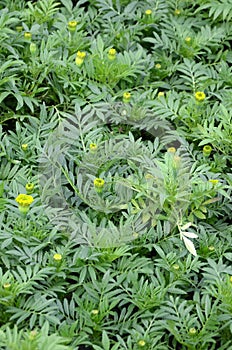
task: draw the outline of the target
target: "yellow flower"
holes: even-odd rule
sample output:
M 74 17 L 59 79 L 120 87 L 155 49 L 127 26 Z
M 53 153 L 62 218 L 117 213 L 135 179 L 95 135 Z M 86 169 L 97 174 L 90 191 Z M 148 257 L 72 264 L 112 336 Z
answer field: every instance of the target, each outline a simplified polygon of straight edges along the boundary
M 94 181 L 94 187 L 97 193 L 100 193 L 98 194 L 102 193 L 102 192 L 104 185 L 105 181 L 103 179 L 99 178 L 95 178 Z
M 203 148 L 203 155 L 207 157 L 211 154 L 212 148 L 210 145 L 205 145 Z
M 76 55 L 76 57 L 75 61 L 77 65 L 77 66 L 81 66 L 83 63 L 86 56 L 86 53 L 84 52 L 78 51 Z
M 56 261 L 61 261 L 62 259 L 62 255 L 57 253 L 56 252 L 53 256 L 53 259 Z
M 68 23 L 68 29 L 70 32 L 74 32 L 76 29 L 78 22 L 74 20 L 70 21 Z
M 178 264 L 174 264 L 173 267 L 174 270 L 179 270 L 180 266 Z
M 162 67 L 160 63 L 158 63 L 154 66 L 156 67 L 154 68 L 161 69 L 161 67 Z
M 11 287 L 11 283 L 6 283 L 3 285 L 4 289 L 9 289 Z
M 34 199 L 31 195 L 25 194 L 19 194 L 15 199 L 15 200 L 18 204 L 19 209 L 20 213 L 24 215 L 24 216 L 28 213 L 30 205 L 33 203 Z
M 95 178 L 94 181 L 94 187 L 97 188 L 102 188 L 104 185 L 105 181 L 103 179 L 99 178 Z
M 186 37 L 185 40 L 186 43 L 190 43 L 192 39 L 190 38 L 192 37 Z
M 232 284 L 232 276 L 230 276 L 230 281 Z
M 139 346 L 144 347 L 146 344 L 147 343 L 143 340 L 139 340 L 138 343 Z
M 209 246 L 208 249 L 210 251 L 214 251 L 215 249 L 215 247 L 213 246 Z
M 23 151 L 27 151 L 28 147 L 28 144 L 22 144 L 21 147 Z
M 29 206 L 33 203 L 34 199 L 31 195 L 24 194 L 20 194 L 15 198 L 17 199 L 15 199 L 18 204 L 23 207 L 25 207 Z
M 94 315 L 96 315 L 100 312 L 99 311 L 98 309 L 94 309 L 90 312 Z
M 205 93 L 201 91 L 197 91 L 195 94 L 195 99 L 199 102 L 200 102 L 204 101 L 206 97 Z
M 125 92 L 123 95 L 123 102 L 126 103 L 130 102 L 131 96 L 132 95 L 128 92 Z
M 181 11 L 178 9 L 177 8 L 174 12 L 175 15 L 180 15 Z
M 191 335 L 195 335 L 197 331 L 196 329 L 192 327 L 192 328 L 189 329 L 189 334 Z
M 30 40 L 32 36 L 33 35 L 29 32 L 25 32 L 24 34 L 24 38 Z
M 110 48 L 112 49 L 109 49 L 108 54 L 108 59 L 110 60 L 114 60 L 116 57 L 116 53 L 117 53 L 115 49 L 114 48 Z
M 97 149 L 98 148 L 97 145 L 98 144 L 92 143 L 91 142 L 89 147 L 91 152 L 94 153 Z
M 145 12 L 146 15 L 151 15 L 152 14 L 152 10 L 151 9 L 147 9 Z
M 166 150 L 170 153 L 175 153 L 176 152 L 176 148 L 174 147 L 170 147 Z
M 32 183 L 27 183 L 25 187 L 25 188 L 27 192 L 27 194 L 33 193 L 34 188 L 34 184 Z
M 161 97 L 165 95 L 166 94 L 162 91 L 161 90 L 158 94 L 158 97 Z
M 214 185 L 218 184 L 219 182 L 219 180 L 217 179 L 211 179 L 208 181 Z

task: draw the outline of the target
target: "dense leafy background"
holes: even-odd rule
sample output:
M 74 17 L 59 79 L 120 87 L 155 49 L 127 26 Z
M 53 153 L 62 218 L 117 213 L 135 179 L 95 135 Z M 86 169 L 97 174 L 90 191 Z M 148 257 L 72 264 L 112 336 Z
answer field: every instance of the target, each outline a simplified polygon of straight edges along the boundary
M 0 5 L 0 159 L 0 349 L 21 350 L 78 349 L 83 350 L 136 349 L 232 349 L 232 277 L 231 176 L 232 146 L 232 50 L 232 4 L 231 0 L 94 1 L 46 0 L 33 1 L 1 0 Z M 58 208 L 49 202 L 54 196 L 51 173 L 51 159 L 61 164 L 60 178 L 64 202 L 69 204 L 78 220 L 71 230 L 67 223 L 69 212 L 63 202 Z M 26 193 L 26 183 L 34 183 L 34 201 L 26 217 L 21 216 L 14 198 L 20 193 Z M 97 194 L 92 183 L 95 176 L 106 179 L 106 184 L 102 195 Z M 191 240 L 195 246 L 197 255 L 191 254 L 192 246 L 184 245 L 185 226 L 188 222 Z M 75 65 L 77 51 L 86 52 L 82 66 Z M 114 60 L 109 60 L 108 51 L 114 47 L 117 53 Z M 71 21 L 78 21 L 75 30 L 71 33 L 67 24 Z M 204 92 L 206 97 L 201 102 L 196 99 L 196 92 Z M 132 94 L 129 103 L 123 102 L 124 92 Z M 108 246 L 113 237 L 121 242 L 112 248 Z M 90 143 L 97 144 L 97 153 L 90 153 Z M 212 148 L 207 157 L 202 150 L 207 144 Z M 174 154 L 167 149 L 174 146 L 179 149 Z M 59 262 L 54 259 L 54 253 L 63 256 Z M 104 241 L 97 235 L 100 226 Z M 84 235 L 90 231 L 97 234 L 90 237 Z M 27 150 L 22 149 L 22 144 L 27 144 Z

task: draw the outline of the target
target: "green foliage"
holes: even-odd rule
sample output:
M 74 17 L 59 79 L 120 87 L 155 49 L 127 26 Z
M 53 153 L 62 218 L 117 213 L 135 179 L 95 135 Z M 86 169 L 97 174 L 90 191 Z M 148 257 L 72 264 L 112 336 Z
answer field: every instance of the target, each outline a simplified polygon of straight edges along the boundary
M 34 1 L 0 0 L 0 273 L 0 350 L 11 350 L 72 350 L 172 350 L 176 349 L 231 350 L 232 260 L 231 198 L 232 178 L 231 125 L 232 67 L 231 40 L 232 0 L 188 0 L 130 1 L 126 0 Z M 20 205 L 15 199 L 20 193 L 34 198 L 29 207 L 26 199 Z

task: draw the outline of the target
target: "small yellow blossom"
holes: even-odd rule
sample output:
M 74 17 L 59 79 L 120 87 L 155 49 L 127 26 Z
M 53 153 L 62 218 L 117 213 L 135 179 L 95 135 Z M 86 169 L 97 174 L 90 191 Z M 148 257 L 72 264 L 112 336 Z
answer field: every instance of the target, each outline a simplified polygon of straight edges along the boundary
M 23 151 L 27 151 L 28 149 L 28 144 L 22 144 L 21 147 Z
M 97 148 L 97 144 L 93 143 L 90 143 L 90 147 L 89 145 L 90 151 L 94 153 L 96 151 L 98 147 Z
M 132 95 L 128 92 L 125 92 L 123 95 L 123 102 L 126 103 L 130 102 L 131 96 Z
M 25 194 L 19 194 L 15 199 L 15 200 L 18 204 L 19 210 L 21 214 L 25 216 L 28 213 L 30 205 L 33 203 L 34 199 L 31 195 Z
M 34 188 L 34 184 L 32 183 L 27 183 L 25 187 L 25 188 L 27 192 L 27 194 L 29 194 L 33 193 Z
M 212 151 L 212 147 L 209 145 L 205 145 L 203 148 L 203 155 L 207 157 L 210 155 Z
M 57 253 L 56 252 L 53 256 L 53 259 L 56 261 L 61 261 L 62 259 L 62 255 Z
M 219 180 L 217 179 L 211 179 L 208 181 L 214 185 L 218 184 L 219 182 Z
M 179 270 L 180 266 L 178 264 L 174 264 L 173 267 L 174 270 Z
M 195 335 L 197 331 L 194 327 L 193 327 L 189 329 L 189 334 L 191 335 Z
M 200 102 L 204 101 L 206 97 L 205 93 L 201 91 L 197 91 L 195 94 L 195 99 L 199 102 Z
M 177 8 L 174 12 L 175 15 L 180 15 L 181 13 L 182 12 L 178 9 Z
M 158 97 L 161 97 L 165 95 L 166 94 L 162 91 L 161 90 L 158 94 Z
M 6 283 L 3 285 L 4 289 L 9 289 L 11 287 L 11 283 Z
M 75 61 L 77 66 L 81 66 L 83 63 L 86 56 L 86 53 L 81 51 L 78 51 L 76 55 L 76 57 Z
M 232 276 L 230 276 L 230 281 L 232 284 Z
M 95 315 L 99 314 L 99 310 L 98 309 L 94 309 L 90 312 L 94 315 Z
M 208 249 L 210 251 L 214 251 L 215 249 L 215 247 L 213 246 L 209 246 Z
M 157 63 L 155 66 L 156 69 L 161 69 L 161 67 L 162 67 L 160 63 Z
M 143 340 L 139 340 L 138 343 L 138 344 L 140 347 L 144 347 L 146 344 L 147 343 Z
M 32 36 L 33 35 L 29 32 L 25 32 L 24 34 L 24 38 L 30 40 Z
M 99 178 L 95 178 L 94 181 L 94 187 L 97 193 L 100 193 L 98 194 L 102 193 L 102 192 L 104 185 L 105 181 L 103 179 Z
M 110 60 L 114 60 L 116 57 L 116 53 L 117 53 L 115 49 L 114 48 L 110 48 L 112 49 L 109 49 L 108 54 L 108 59 Z
M 102 188 L 104 185 L 105 181 L 103 179 L 99 178 L 95 178 L 94 181 L 94 187 L 97 188 Z
M 192 39 L 190 38 L 192 37 L 186 37 L 185 40 L 186 43 L 190 43 Z
M 147 9 L 145 12 L 146 16 L 147 14 L 148 16 L 152 14 L 152 10 L 151 9 Z
M 68 29 L 70 32 L 74 32 L 76 29 L 78 22 L 74 20 L 70 21 L 68 23 Z
M 176 148 L 174 147 L 170 147 L 166 150 L 170 153 L 175 153 L 176 152 Z
M 29 206 L 33 203 L 34 199 L 31 195 L 24 194 L 20 194 L 15 198 L 17 199 L 15 199 L 18 204 L 23 207 L 25 207 Z

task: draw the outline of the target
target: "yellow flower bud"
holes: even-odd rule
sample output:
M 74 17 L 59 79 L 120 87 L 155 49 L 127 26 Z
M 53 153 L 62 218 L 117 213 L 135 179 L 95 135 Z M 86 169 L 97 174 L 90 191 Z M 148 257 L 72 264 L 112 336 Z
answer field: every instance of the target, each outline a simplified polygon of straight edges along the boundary
M 27 151 L 28 149 L 28 144 L 22 144 L 21 147 L 23 151 Z
M 186 37 L 185 40 L 186 43 L 190 43 L 192 39 L 190 38 L 192 37 Z
M 209 145 L 205 145 L 203 148 L 203 154 L 206 158 L 207 157 L 211 154 L 212 150 L 212 147 Z
M 166 150 L 170 153 L 175 153 L 176 152 L 176 148 L 174 147 L 170 147 Z
M 214 185 L 217 185 L 219 182 L 219 180 L 217 179 L 211 179 L 208 181 Z
M 138 344 L 140 347 L 144 347 L 146 344 L 147 343 L 143 340 L 139 340 L 138 343 Z
M 76 29 L 78 22 L 74 20 L 70 21 L 68 23 L 68 29 L 70 32 L 74 32 Z
M 95 190 L 99 193 L 101 193 L 104 186 L 105 181 L 103 179 L 99 178 L 95 178 L 94 180 L 94 184 Z
M 147 14 L 148 16 L 152 14 L 152 10 L 151 9 L 147 9 L 145 12 L 146 16 Z
M 34 188 L 34 184 L 32 183 L 27 183 L 25 187 L 25 188 L 27 192 L 27 194 L 29 194 L 33 193 Z
M 181 13 L 182 12 L 178 9 L 177 8 L 174 12 L 175 15 L 180 15 Z
M 161 69 L 161 67 L 162 67 L 160 63 L 157 63 L 155 66 L 156 69 Z
M 15 200 L 18 204 L 18 207 L 21 214 L 25 216 L 28 213 L 30 205 L 33 203 L 34 199 L 31 195 L 25 194 L 19 194 L 15 199 Z
M 28 40 L 30 40 L 32 36 L 33 35 L 29 32 L 25 32 L 24 34 L 24 38 Z
M 161 90 L 158 94 L 158 97 L 161 97 L 165 95 L 166 94 L 162 91 Z
M 99 314 L 99 310 L 97 309 L 93 309 L 91 312 L 91 314 L 95 315 Z
M 11 283 L 6 283 L 3 285 L 4 289 L 9 289 L 11 287 Z
M 95 153 L 95 151 L 96 151 L 98 147 L 97 148 L 97 144 L 93 143 L 90 143 L 89 149 L 90 147 L 90 152 Z
M 109 49 L 108 54 L 108 59 L 112 61 L 113 60 L 116 58 L 116 53 L 117 53 L 115 49 L 114 48 L 110 48 L 112 49 Z
M 61 261 L 62 259 L 62 255 L 57 253 L 56 252 L 53 256 L 53 259 L 56 261 Z
M 189 329 L 189 334 L 191 335 L 195 335 L 197 332 L 197 330 L 193 327 Z
M 179 270 L 180 266 L 178 264 L 174 264 L 173 267 L 174 270 Z
M 126 103 L 130 102 L 131 96 L 132 95 L 128 92 L 125 92 L 123 95 L 123 102 Z
M 215 247 L 213 246 L 209 246 L 208 249 L 210 251 L 214 251 L 215 249 Z
M 199 102 L 200 102 L 204 101 L 206 97 L 205 93 L 201 91 L 197 91 L 195 94 L 195 99 Z
M 86 56 L 86 53 L 84 52 L 78 51 L 76 55 L 76 57 L 75 61 L 77 66 L 81 66 L 83 63 Z

